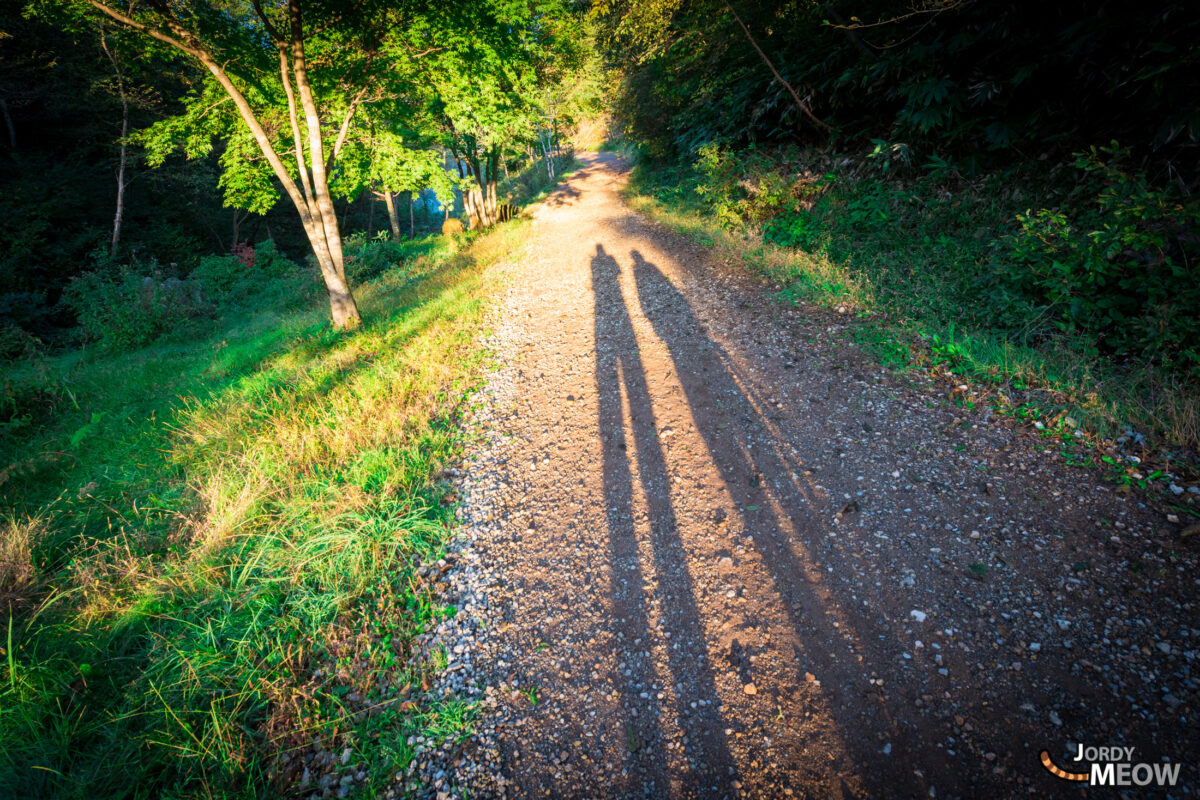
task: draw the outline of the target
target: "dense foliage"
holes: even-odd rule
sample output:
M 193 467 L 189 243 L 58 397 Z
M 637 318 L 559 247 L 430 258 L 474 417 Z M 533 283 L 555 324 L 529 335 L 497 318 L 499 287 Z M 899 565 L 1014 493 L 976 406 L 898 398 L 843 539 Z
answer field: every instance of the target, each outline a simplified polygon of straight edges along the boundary
M 733 0 L 612 0 L 598 4 L 595 13 L 620 64 L 618 110 L 630 134 L 657 155 L 688 154 L 704 143 L 833 138 L 835 142 L 871 138 L 898 141 L 968 164 L 986 163 L 996 152 L 1010 151 L 1023 158 L 1051 149 L 1070 151 L 1116 139 L 1129 146 L 1172 154 L 1174 171 L 1191 181 L 1200 129 L 1200 47 L 1200 14 L 1184 0 L 1148 6 L 1128 1 L 994 4 L 970 0 L 793 2 L 752 4 Z M 830 135 L 806 118 L 762 59 L 732 15 L 735 11 L 764 53 L 822 121 L 833 127 Z

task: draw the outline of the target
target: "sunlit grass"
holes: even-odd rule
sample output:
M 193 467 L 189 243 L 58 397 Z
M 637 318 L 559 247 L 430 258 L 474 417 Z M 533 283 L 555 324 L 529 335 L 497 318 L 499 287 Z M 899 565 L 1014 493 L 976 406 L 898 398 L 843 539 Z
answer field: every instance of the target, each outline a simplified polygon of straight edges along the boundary
M 288 308 L 266 297 L 259 312 L 228 317 L 210 337 L 109 357 L 67 356 L 24 367 L 8 395 L 27 398 L 36 390 L 57 398 L 51 413 L 26 412 L 0 430 L 1 463 L 15 466 L 0 484 L 7 515 L 0 559 L 0 595 L 5 599 L 0 661 L 0 797 L 273 796 L 298 776 L 278 758 L 320 736 L 327 747 L 354 746 L 374 768 L 393 774 L 412 756 L 405 737 L 426 726 L 439 736 L 458 735 L 470 721 L 467 709 L 402 707 L 403 691 L 427 667 L 411 662 L 410 637 L 444 613 L 415 571 L 420 562 L 438 557 L 450 529 L 452 509 L 438 475 L 462 445 L 459 416 L 485 358 L 474 342 L 481 320 L 484 266 L 509 252 L 521 233 L 518 222 L 458 248 L 439 246 L 412 261 L 393 266 L 357 290 L 367 326 L 349 334 L 332 331 L 316 291 L 308 308 Z M 364 707 L 375 707 L 367 727 L 360 717 Z

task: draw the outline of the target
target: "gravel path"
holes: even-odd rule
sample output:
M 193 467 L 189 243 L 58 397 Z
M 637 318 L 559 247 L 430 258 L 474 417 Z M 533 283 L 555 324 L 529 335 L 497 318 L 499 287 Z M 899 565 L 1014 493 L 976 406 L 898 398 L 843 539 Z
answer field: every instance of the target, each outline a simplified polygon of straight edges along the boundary
M 1032 432 L 944 402 L 945 386 L 912 374 L 886 372 L 846 343 L 838 315 L 776 305 L 741 267 L 709 263 L 705 253 L 628 211 L 617 195 L 624 171 L 616 157 L 600 155 L 536 210 L 528 257 L 506 269 L 490 339 L 499 363 L 475 413 L 482 440 L 462 472 L 465 533 L 446 564 L 450 600 L 461 610 L 423 643 L 446 651 L 449 664 L 431 693 L 479 700 L 475 732 L 467 742 L 422 750 L 401 788 L 428 797 L 1022 797 L 1084 792 L 1049 774 L 1037 760 L 1044 747 L 1067 769 L 1077 744 L 1135 746 L 1137 762 L 1185 762 L 1174 797 L 1197 791 L 1197 549 L 1180 544 L 1177 525 L 1046 451 Z

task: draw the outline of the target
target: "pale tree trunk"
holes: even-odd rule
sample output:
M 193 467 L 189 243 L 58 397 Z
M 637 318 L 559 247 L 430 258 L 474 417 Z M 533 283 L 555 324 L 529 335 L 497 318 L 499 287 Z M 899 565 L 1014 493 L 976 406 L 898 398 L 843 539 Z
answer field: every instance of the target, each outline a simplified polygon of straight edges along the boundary
M 399 223 L 394 201 L 394 196 L 389 190 L 375 193 L 378 198 L 383 201 L 387 209 L 393 240 L 399 242 L 401 238 Z
M 474 229 L 482 229 L 490 227 L 499 221 L 498 194 L 499 149 L 494 147 L 481 155 L 473 142 L 470 151 L 461 156 L 455 150 L 455 158 L 460 178 L 470 178 L 467 188 L 462 191 L 463 200 L 470 227 Z
M 486 226 L 483 205 L 483 198 L 480 191 L 479 166 L 474 142 L 469 142 L 470 150 L 460 154 L 457 149 L 452 150 L 460 179 L 472 178 L 461 191 L 464 210 L 467 216 L 469 229 L 481 229 Z
M 319 262 L 325 256 L 322 271 L 330 296 L 331 312 L 335 326 L 339 328 L 354 328 L 361 324 L 361 317 L 345 276 L 341 237 L 332 197 L 329 190 L 320 117 L 307 75 L 307 64 L 304 49 L 303 25 L 299 0 L 289 0 L 291 67 L 308 131 L 308 145 L 313 201 L 310 205 L 308 232 Z M 349 118 L 356 106 L 357 100 L 351 105 L 331 157 L 335 156 L 338 145 L 343 141 Z
M 407 194 L 408 198 L 409 219 L 410 225 L 410 238 L 415 238 L 414 198 L 414 192 L 410 190 Z
M 497 189 L 499 152 L 497 147 L 493 147 L 485 160 L 486 170 L 486 181 L 483 188 L 485 199 L 485 204 L 489 226 L 497 224 L 499 220 L 498 207 L 498 193 Z
M 550 154 L 550 148 L 549 133 L 543 134 L 543 129 L 539 121 L 537 124 L 537 140 L 542 149 L 547 173 L 549 180 L 553 181 L 555 177 L 555 169 L 552 158 Z
M 117 189 L 116 204 L 110 250 L 111 254 L 116 254 L 119 246 L 125 208 L 125 192 L 127 185 L 125 177 L 127 165 L 128 146 L 126 138 L 128 133 L 128 104 L 123 99 L 122 104 L 123 108 L 119 162 L 117 174 Z
M 110 253 L 116 256 L 119 246 L 125 208 L 125 191 L 127 187 L 126 175 L 128 155 L 129 100 L 121 67 L 115 52 L 108 45 L 107 38 L 102 29 L 100 39 L 101 46 L 113 67 L 122 109 L 122 118 L 118 162 L 116 203 L 110 247 Z
M 466 213 L 468 217 L 468 227 L 474 230 L 478 230 L 486 227 L 481 194 L 477 184 L 473 184 L 463 193 L 464 205 Z

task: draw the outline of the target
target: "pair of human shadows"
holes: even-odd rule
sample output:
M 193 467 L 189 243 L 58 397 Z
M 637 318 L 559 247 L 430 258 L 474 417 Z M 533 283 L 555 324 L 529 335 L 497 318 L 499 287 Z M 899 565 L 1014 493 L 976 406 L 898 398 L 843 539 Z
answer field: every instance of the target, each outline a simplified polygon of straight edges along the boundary
M 837 658 L 830 650 L 835 648 L 847 653 L 849 643 L 889 632 L 872 630 L 852 604 L 823 599 L 809 578 L 820 568 L 808 554 L 807 542 L 825 542 L 828 531 L 791 475 L 800 468 L 762 436 L 750 437 L 751 426 L 770 431 L 772 426 L 752 401 L 753 389 L 741 379 L 724 349 L 709 337 L 684 295 L 640 251 L 632 250 L 632 269 L 640 310 L 669 352 L 694 422 L 726 486 L 737 491 L 742 502 L 736 507 L 748 542 L 752 542 L 764 564 L 770 565 L 772 587 L 793 631 L 797 660 L 794 679 L 800 686 L 805 670 L 819 673 L 828 687 L 850 687 L 861 683 L 862 667 L 849 658 Z M 885 795 L 924 795 L 929 788 L 912 773 L 911 763 L 899 758 L 880 759 L 877 743 L 880 737 L 892 741 L 902 738 L 885 703 L 856 696 L 851 698 L 831 698 L 827 705 L 854 766 L 854 771 L 867 790 Z M 741 414 L 753 424 L 746 427 L 722 422 L 731 414 Z M 772 509 L 773 498 L 793 524 L 788 526 Z
M 617 734 L 625 737 L 630 766 L 641 771 L 644 785 L 654 780 L 656 795 L 725 796 L 736 778 L 735 765 L 724 736 L 725 725 L 718 711 L 719 701 L 706 652 L 704 633 L 670 495 L 670 475 L 654 421 L 651 396 L 633 327 L 620 286 L 620 265 L 598 245 L 591 267 L 595 307 L 595 370 L 611 580 L 612 612 L 623 650 L 614 656 L 632 675 L 618 674 L 616 680 L 623 707 L 640 709 Z M 686 774 L 669 773 L 664 758 L 649 755 L 667 753 L 659 714 L 665 713 L 652 686 L 656 679 L 655 664 L 640 653 L 651 650 L 650 601 L 644 594 L 645 578 L 634 521 L 634 477 L 630 457 L 636 457 L 639 478 L 648 506 L 654 574 L 658 580 L 661 622 L 670 636 L 666 643 L 668 680 L 686 686 L 682 693 L 663 687 L 675 696 L 674 716 L 686 737 L 683 753 L 695 768 Z M 623 397 L 628 401 L 632 442 L 627 441 Z

